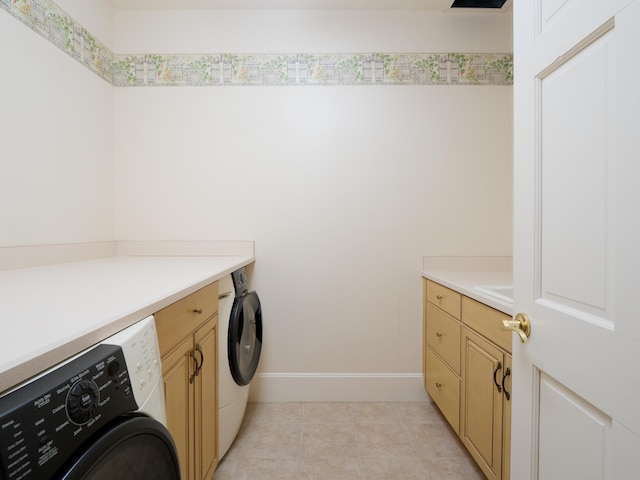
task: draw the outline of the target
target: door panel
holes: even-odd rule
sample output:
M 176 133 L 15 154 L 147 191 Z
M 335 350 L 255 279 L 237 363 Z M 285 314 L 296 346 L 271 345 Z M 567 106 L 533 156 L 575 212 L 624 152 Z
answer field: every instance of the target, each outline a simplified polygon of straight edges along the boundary
M 588 318 L 592 315 L 607 321 L 611 321 L 611 274 L 606 267 L 613 262 L 609 227 L 612 221 L 612 193 L 609 183 L 611 178 L 614 139 L 610 136 L 610 129 L 616 127 L 612 113 L 613 85 L 608 79 L 613 51 L 614 35 L 611 30 L 584 47 L 567 61 L 555 65 L 546 71 L 544 77 L 538 79 L 537 100 L 540 116 L 539 165 L 541 181 L 537 198 L 540 226 L 537 233 L 541 259 L 536 274 L 540 278 L 539 297 L 545 300 L 548 308 L 571 308 L 588 314 L 581 318 Z
M 541 371 L 539 377 L 540 405 L 539 411 L 544 413 L 539 417 L 539 457 L 538 462 L 540 466 L 539 478 L 543 479 L 578 478 L 584 480 L 606 478 L 605 473 L 609 470 L 612 450 L 612 419 Z
M 513 341 L 513 395 L 511 479 L 585 478 L 590 479 L 624 479 L 637 477 L 640 439 L 640 414 L 634 400 L 640 396 L 640 378 L 634 366 L 640 364 L 640 324 L 637 320 L 637 299 L 640 288 L 640 222 L 639 218 L 640 145 L 637 115 L 640 110 L 639 77 L 640 35 L 640 0 L 523 0 L 514 3 L 514 311 L 526 313 L 531 319 L 531 335 L 528 344 Z

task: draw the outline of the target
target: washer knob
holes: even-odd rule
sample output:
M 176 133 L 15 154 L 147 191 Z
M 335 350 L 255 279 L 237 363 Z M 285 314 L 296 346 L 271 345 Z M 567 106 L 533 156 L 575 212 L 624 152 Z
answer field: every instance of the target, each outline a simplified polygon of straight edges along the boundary
M 95 415 L 99 401 L 99 390 L 97 386 L 93 381 L 87 380 L 80 380 L 73 385 L 70 390 L 68 395 L 66 404 L 68 417 L 75 423 L 81 425 L 86 423 Z

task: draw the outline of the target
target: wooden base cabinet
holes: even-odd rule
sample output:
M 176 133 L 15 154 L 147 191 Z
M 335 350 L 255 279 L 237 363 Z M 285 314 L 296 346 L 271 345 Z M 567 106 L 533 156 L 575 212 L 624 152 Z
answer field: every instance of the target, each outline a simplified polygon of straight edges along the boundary
M 460 436 L 465 445 L 488 478 L 493 480 L 508 478 L 508 470 L 503 472 L 504 416 L 505 401 L 507 402 L 502 384 L 506 374 L 508 354 L 468 328 L 463 328 L 463 359 L 462 374 Z
M 459 434 L 460 402 L 460 340 L 461 324 L 459 319 L 460 315 L 460 294 L 432 282 L 427 282 L 424 287 L 425 298 L 424 325 L 424 382 L 426 390 L 445 416 L 455 431 Z
M 168 428 L 175 442 L 180 462 L 182 480 L 210 480 L 218 463 L 217 428 L 218 400 L 217 385 L 217 306 L 218 294 L 217 283 L 213 283 L 173 304 L 155 314 L 161 354 Z
M 509 480 L 510 458 L 511 394 L 511 333 L 500 329 L 502 320 L 509 317 L 505 314 L 436 283 L 424 279 L 424 347 L 423 352 L 425 388 L 489 480 Z

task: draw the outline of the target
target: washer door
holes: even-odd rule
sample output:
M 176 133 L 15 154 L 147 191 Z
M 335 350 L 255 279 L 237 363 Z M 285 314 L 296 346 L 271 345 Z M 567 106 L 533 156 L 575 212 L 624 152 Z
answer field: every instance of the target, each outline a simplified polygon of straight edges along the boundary
M 260 301 L 256 292 L 248 292 L 234 300 L 229 322 L 228 341 L 228 357 L 231 374 L 238 385 L 246 385 L 250 383 L 257 369 L 262 345 L 262 318 Z
M 141 416 L 121 417 L 106 427 L 94 437 L 92 443 L 64 468 L 60 480 L 110 480 L 117 479 L 156 480 L 180 480 L 179 463 L 174 443 L 167 429 L 160 423 L 152 418 Z

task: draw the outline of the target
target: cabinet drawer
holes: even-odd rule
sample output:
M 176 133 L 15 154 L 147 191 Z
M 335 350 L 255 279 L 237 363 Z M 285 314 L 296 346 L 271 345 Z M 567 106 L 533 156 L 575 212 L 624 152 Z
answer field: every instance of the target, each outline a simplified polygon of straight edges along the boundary
M 457 319 L 460 319 L 461 309 L 461 294 L 427 279 L 427 284 L 426 291 L 427 301 L 437 306 Z
M 450 368 L 428 347 L 426 349 L 426 363 L 425 382 L 427 391 L 431 397 L 440 409 L 457 434 L 459 434 L 460 392 L 460 380 Z
M 442 357 L 457 374 L 460 374 L 460 336 L 461 328 L 460 323 L 432 305 L 427 303 L 426 310 L 426 342 L 432 349 Z
M 218 304 L 218 283 L 214 282 L 155 313 L 161 357 L 167 354 L 187 336 L 194 332 L 201 324 L 217 312 Z
M 467 297 L 463 297 L 462 304 L 462 320 L 464 324 L 468 326 L 508 352 L 512 353 L 512 332 L 508 331 L 502 330 L 502 320 L 511 318 L 508 315 Z

